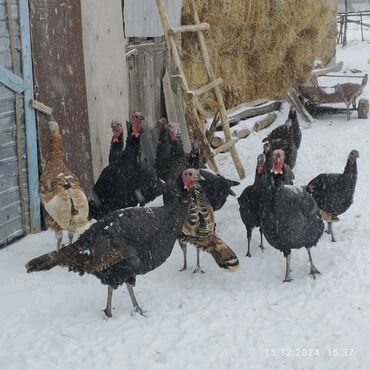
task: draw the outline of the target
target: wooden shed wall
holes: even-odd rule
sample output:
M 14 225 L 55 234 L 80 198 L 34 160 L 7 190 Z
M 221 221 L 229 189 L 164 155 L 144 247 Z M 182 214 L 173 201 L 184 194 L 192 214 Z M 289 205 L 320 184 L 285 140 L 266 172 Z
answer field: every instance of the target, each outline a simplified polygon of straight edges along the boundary
M 124 15 L 125 33 L 126 37 L 158 37 L 163 36 L 163 31 L 157 6 L 156 0 L 124 0 Z M 181 16 L 182 0 L 162 0 L 166 7 L 171 27 L 179 26 L 181 22 Z
M 61 128 L 63 139 L 66 165 L 80 180 L 88 194 L 93 185 L 93 177 L 89 125 L 88 118 L 82 38 L 81 11 L 80 0 L 55 0 L 51 1 L 37 0 L 30 0 L 31 8 L 31 15 L 32 45 L 34 66 L 35 94 L 36 99 L 51 107 L 55 118 Z M 39 132 L 41 152 L 44 159 L 48 149 L 49 139 L 49 133 L 44 115 L 38 115 Z

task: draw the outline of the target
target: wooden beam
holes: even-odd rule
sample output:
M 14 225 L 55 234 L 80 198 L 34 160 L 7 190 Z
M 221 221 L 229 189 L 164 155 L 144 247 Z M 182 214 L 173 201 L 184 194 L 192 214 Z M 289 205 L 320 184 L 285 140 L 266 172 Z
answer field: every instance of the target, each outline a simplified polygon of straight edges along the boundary
M 299 98 L 297 92 L 294 88 L 290 88 L 288 91 L 287 95 L 287 99 L 290 104 L 299 112 L 304 120 L 308 123 L 312 123 L 314 120 L 310 113 L 307 111 L 304 105 Z
M 268 114 L 267 117 L 263 118 L 263 119 L 256 122 L 255 121 L 254 127 L 254 131 L 257 132 L 269 126 L 276 120 L 277 116 L 278 115 L 274 112 Z
M 243 128 L 245 129 L 235 130 L 233 132 L 233 136 L 239 139 L 243 139 L 247 137 L 251 134 L 251 131 L 247 128 Z
M 220 110 L 221 120 L 226 139 L 229 143 L 232 139 L 232 136 L 228 120 L 227 113 L 222 96 L 221 91 L 217 85 L 214 89 L 215 96 Z M 208 78 L 212 81 L 216 79 L 213 70 L 210 57 L 205 40 L 203 33 L 198 31 L 197 34 L 200 46 L 201 52 Z M 229 150 L 231 155 L 239 176 L 241 179 L 245 178 L 245 171 L 241 162 L 237 151 L 233 143 Z M 191 0 L 192 7 L 195 23 L 196 24 L 201 24 L 198 14 L 196 5 L 195 0 Z
M 42 113 L 47 114 L 45 115 L 51 116 L 53 111 L 52 108 L 49 107 L 34 99 L 31 99 L 30 106 L 31 104 L 31 107 L 37 110 Z
M 11 90 L 15 91 L 17 93 L 22 93 L 25 89 L 25 87 L 24 80 L 9 70 L 1 66 L 0 67 L 0 83 L 4 84 L 7 87 Z
M 229 120 L 230 124 L 233 124 L 245 119 L 264 114 L 279 110 L 281 106 L 281 102 L 279 101 L 274 101 L 258 106 L 247 106 L 243 109 L 231 115 L 229 115 Z
M 239 112 L 241 110 L 245 110 L 243 109 L 248 108 L 258 106 L 269 102 L 270 100 L 266 98 L 261 98 L 245 103 L 243 103 L 239 105 L 228 110 L 227 111 L 227 112 L 229 116 L 233 116 L 234 114 Z
M 170 28 L 169 31 L 172 36 L 176 35 L 178 33 L 191 32 L 206 31 L 210 30 L 210 26 L 208 23 L 204 22 L 199 24 L 193 25 L 187 25 L 176 27 Z
M 217 109 L 215 116 L 214 114 L 213 120 L 209 128 L 206 133 L 207 140 L 210 142 L 214 136 L 214 134 L 216 130 L 216 128 L 220 119 L 219 109 L 218 111 Z
M 33 80 L 32 63 L 31 40 L 30 41 L 29 5 L 28 0 L 19 0 L 19 10 L 21 41 L 22 57 L 22 68 L 25 85 L 24 96 L 24 107 L 25 115 L 26 137 L 27 158 L 28 170 L 28 179 L 30 214 L 31 232 L 36 233 L 41 231 L 40 214 L 39 181 L 38 156 L 37 143 L 37 130 L 36 125 L 35 112 L 29 104 L 29 103 L 33 97 Z
M 224 144 L 220 146 L 215 149 L 214 148 L 214 153 L 217 154 L 224 152 L 228 150 L 230 151 L 230 147 L 231 148 L 240 140 L 236 137 L 235 137 L 233 138 L 232 138 Z
M 329 67 L 328 67 L 320 69 L 316 69 L 312 71 L 312 75 L 313 74 L 316 76 L 323 76 L 328 74 L 329 73 L 334 72 L 338 72 L 342 70 L 343 66 L 343 62 L 341 62 Z
M 222 84 L 223 83 L 223 79 L 222 78 L 218 78 L 218 79 L 211 82 L 194 91 L 189 91 L 187 92 L 187 96 L 190 100 L 194 100 L 194 98 L 198 97 L 207 92 Z

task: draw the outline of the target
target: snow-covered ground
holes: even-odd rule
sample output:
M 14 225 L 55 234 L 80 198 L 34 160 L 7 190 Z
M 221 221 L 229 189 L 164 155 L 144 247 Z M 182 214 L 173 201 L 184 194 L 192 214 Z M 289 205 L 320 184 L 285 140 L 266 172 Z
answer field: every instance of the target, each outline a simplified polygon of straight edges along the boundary
M 168 261 L 155 271 L 137 278 L 136 294 L 148 317 L 133 314 L 128 293 L 124 287 L 116 291 L 113 296 L 114 310 L 112 319 L 106 319 L 101 309 L 105 306 L 106 289 L 95 277 L 86 275 L 82 277 L 61 268 L 42 273 L 27 274 L 24 266 L 29 259 L 56 248 L 54 236 L 51 231 L 29 236 L 0 251 L 0 370 L 89 369 L 143 369 L 147 370 L 164 369 L 221 369 L 296 369 L 368 369 L 370 361 L 369 345 L 370 335 L 370 198 L 369 193 L 370 173 L 367 160 L 370 156 L 370 120 L 357 120 L 357 114 L 347 123 L 345 115 L 333 116 L 313 123 L 311 128 L 303 130 L 303 139 L 295 171 L 297 184 L 304 184 L 319 173 L 342 171 L 351 148 L 360 150 L 359 173 L 354 203 L 334 227 L 338 243 L 331 243 L 327 234 L 323 235 L 317 247 L 313 249 L 313 258 L 322 275 L 314 281 L 309 275 L 309 265 L 306 250 L 292 251 L 293 282 L 282 284 L 285 266 L 282 254 L 269 246 L 264 253 L 257 249 L 259 235 L 255 229 L 252 241 L 252 258 L 246 258 L 246 232 L 240 218 L 236 199 L 229 199 L 223 209 L 216 214 L 218 232 L 240 257 L 240 270 L 235 273 L 225 273 L 218 268 L 210 255 L 202 253 L 201 262 L 206 274 L 193 274 L 191 269 L 195 264 L 195 250 L 190 247 L 190 270 L 181 273 L 182 254 L 177 243 Z M 261 139 L 267 134 L 266 130 L 237 143 L 248 176 L 237 189 L 238 194 L 253 181 L 257 154 L 261 152 Z M 353 41 L 347 48 L 338 50 L 338 60 L 370 74 L 370 42 Z M 224 175 L 237 178 L 229 155 L 222 155 L 219 161 Z M 285 106 L 275 126 L 285 121 L 289 107 Z M 370 99 L 370 85 L 363 95 Z

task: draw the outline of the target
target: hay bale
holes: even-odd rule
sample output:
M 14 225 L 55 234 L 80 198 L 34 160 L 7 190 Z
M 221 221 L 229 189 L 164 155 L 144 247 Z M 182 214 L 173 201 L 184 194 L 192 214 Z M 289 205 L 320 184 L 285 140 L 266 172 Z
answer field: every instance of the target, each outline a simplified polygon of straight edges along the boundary
M 319 56 L 326 63 L 335 55 L 336 17 L 337 0 L 219 0 L 197 0 L 200 20 L 211 24 L 211 31 L 205 33 L 216 76 L 223 78 L 222 92 L 228 109 L 244 102 L 259 98 L 282 99 L 290 87 L 299 85 L 306 81 L 312 69 L 314 59 Z M 185 72 L 193 89 L 198 88 L 209 81 L 200 58 L 196 34 L 186 33 L 182 35 L 183 57 Z M 193 24 L 190 0 L 184 0 L 182 24 Z M 202 99 L 208 111 L 215 112 L 215 103 L 212 93 L 207 93 Z

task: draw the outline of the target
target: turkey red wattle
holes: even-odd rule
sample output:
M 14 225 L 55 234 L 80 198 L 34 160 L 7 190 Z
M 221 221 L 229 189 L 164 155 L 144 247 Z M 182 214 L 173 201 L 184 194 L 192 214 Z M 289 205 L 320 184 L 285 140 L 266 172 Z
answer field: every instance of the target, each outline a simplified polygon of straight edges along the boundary
M 275 175 L 279 174 L 283 174 L 284 164 L 285 155 L 283 150 L 279 149 L 278 149 L 273 152 L 272 161 L 272 166 L 271 173 L 275 174 Z
M 141 132 L 142 126 L 142 125 L 141 121 L 135 121 L 135 119 L 132 123 L 132 136 L 136 137 L 137 138 L 139 137 Z
M 182 180 L 184 185 L 184 189 L 186 190 L 190 190 L 195 187 L 199 178 L 199 174 L 198 170 L 191 168 L 187 169 L 182 172 Z
M 122 136 L 123 132 L 123 130 L 121 122 L 117 121 L 113 121 L 111 125 L 113 134 L 112 141 L 114 143 L 116 143 L 120 141 L 120 137 Z
M 168 128 L 169 135 L 171 143 L 177 139 L 178 131 L 178 125 L 175 123 L 169 123 Z
M 143 113 L 139 112 L 137 112 L 133 115 L 131 123 L 132 131 L 131 135 L 137 138 L 140 136 L 142 128 L 142 121 L 145 120 Z

